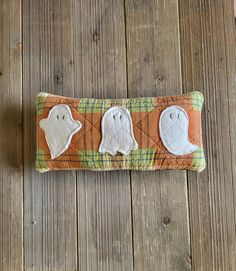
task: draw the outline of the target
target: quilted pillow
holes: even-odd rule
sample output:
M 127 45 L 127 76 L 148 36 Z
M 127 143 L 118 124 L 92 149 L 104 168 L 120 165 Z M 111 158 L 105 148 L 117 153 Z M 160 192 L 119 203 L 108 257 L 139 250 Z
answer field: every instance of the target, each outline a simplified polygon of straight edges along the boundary
M 177 96 L 123 99 L 68 98 L 41 92 L 36 97 L 37 118 L 36 120 L 37 140 L 36 168 L 40 173 L 52 170 L 66 170 L 70 169 L 83 170 L 116 170 L 120 169 L 137 170 L 176 169 L 187 169 L 200 172 L 205 168 L 205 158 L 202 144 L 201 111 L 203 103 L 203 96 L 199 91 Z

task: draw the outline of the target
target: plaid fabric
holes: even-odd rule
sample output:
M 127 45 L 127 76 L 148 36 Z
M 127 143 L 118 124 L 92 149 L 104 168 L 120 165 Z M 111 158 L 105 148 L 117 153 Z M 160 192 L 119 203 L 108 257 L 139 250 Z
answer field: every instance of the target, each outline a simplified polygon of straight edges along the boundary
M 37 118 L 36 122 L 37 132 L 37 142 L 36 169 L 40 172 L 45 172 L 51 170 L 83 169 L 90 170 L 115 170 L 119 169 L 142 170 L 169 169 L 187 169 L 200 172 L 205 168 L 205 159 L 202 145 L 201 116 L 201 111 L 203 103 L 203 97 L 201 93 L 197 92 L 193 92 L 188 94 L 176 96 L 126 99 L 96 99 L 84 98 L 80 99 L 70 98 L 44 93 L 39 93 L 36 98 L 36 104 Z M 107 154 L 102 154 L 98 152 L 102 136 L 101 131 L 101 122 L 103 115 L 111 106 L 121 106 L 125 107 L 130 111 L 132 119 L 134 136 L 138 144 L 138 150 L 132 151 L 126 156 L 119 153 L 114 156 Z M 55 159 L 50 159 L 50 152 L 46 142 L 44 131 L 39 127 L 39 120 L 47 117 L 51 108 L 58 104 L 67 104 L 70 108 L 74 119 L 79 120 L 82 124 L 81 130 L 73 136 L 70 146 L 65 152 Z M 163 110 L 172 105 L 176 105 L 181 107 L 187 112 L 189 119 L 189 140 L 200 148 L 190 154 L 180 156 L 176 156 L 168 152 L 161 142 L 158 126 L 160 114 Z

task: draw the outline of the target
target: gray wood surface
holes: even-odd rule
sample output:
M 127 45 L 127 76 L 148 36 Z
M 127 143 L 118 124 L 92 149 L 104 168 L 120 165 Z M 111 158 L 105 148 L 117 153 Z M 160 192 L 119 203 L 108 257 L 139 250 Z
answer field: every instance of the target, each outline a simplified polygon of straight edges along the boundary
M 236 188 L 236 137 L 235 47 L 234 0 L 186 0 L 180 1 L 148 0 L 21 0 L 0 0 L 0 238 L 0 271 L 41 270 L 90 271 L 124 270 L 151 271 L 155 270 L 176 271 L 194 270 L 205 271 L 236 271 L 236 210 L 235 206 Z M 41 174 L 34 171 L 35 147 L 35 112 L 34 97 L 40 91 L 46 91 L 67 96 L 104 98 L 169 95 L 198 90 L 203 92 L 206 100 L 203 112 L 203 136 L 208 169 L 199 174 L 182 171 L 128 172 L 57 172 Z
M 3 69 L 2 71 L 3 67 L 3 0 L 1 0 L 0 3 L 0 76 L 2 75 Z
M 180 3 L 180 27 L 181 31 L 183 88 L 185 92 L 191 89 L 202 89 L 205 97 L 205 104 L 203 118 L 204 140 L 208 167 L 202 174 L 188 174 L 188 187 L 190 214 L 191 244 L 192 252 L 192 264 L 193 270 L 236 270 L 236 261 L 235 254 L 236 248 L 235 217 L 236 165 L 235 161 L 236 151 L 235 139 L 236 131 L 236 120 L 234 116 L 236 112 L 235 55 L 235 29 L 233 17 L 233 1 L 219 1 L 187 0 Z
M 0 0 L 0 33 L 1 37 L 0 54 L 0 271 L 11 270 L 23 270 L 23 176 L 22 141 L 22 45 L 21 22 L 21 2 L 16 0 L 8 1 Z
M 77 172 L 77 179 L 78 224 L 78 270 L 96 270 L 111 271 L 115 270 L 120 271 L 133 269 L 131 209 L 130 176 L 128 171 L 124 172 Z M 74 29 L 74 69 L 76 74 L 75 81 L 75 95 L 78 97 L 117 98 L 127 97 L 126 66 L 125 27 L 124 8 L 124 4 L 123 0 L 102 0 L 98 1 L 89 1 L 75 2 L 73 15 L 75 28 Z
M 160 270 L 190 270 L 189 258 L 190 252 L 188 204 L 186 174 L 184 171 L 156 171 L 152 172 L 131 172 L 132 193 L 134 264 L 135 270 L 154 270 L 157 268 Z M 170 94 L 170 95 L 181 94 L 181 70 L 180 47 L 178 17 L 178 3 L 175 1 L 138 1 L 126 0 L 127 44 L 128 86 L 128 92 L 130 97 L 141 96 L 154 96 Z
M 77 222 L 76 189 L 76 175 L 74 171 L 69 172 L 57 172 L 46 174 L 42 174 L 36 173 L 34 169 L 35 149 L 35 95 L 40 91 L 48 91 L 59 94 L 73 96 L 74 92 L 74 74 L 71 63 L 74 54 L 73 49 L 72 14 L 72 1 L 67 1 L 25 0 L 23 3 L 23 41 L 24 45 L 23 56 L 23 102 L 24 112 L 23 116 L 24 124 L 24 253 L 24 262 L 25 270 L 77 270 Z

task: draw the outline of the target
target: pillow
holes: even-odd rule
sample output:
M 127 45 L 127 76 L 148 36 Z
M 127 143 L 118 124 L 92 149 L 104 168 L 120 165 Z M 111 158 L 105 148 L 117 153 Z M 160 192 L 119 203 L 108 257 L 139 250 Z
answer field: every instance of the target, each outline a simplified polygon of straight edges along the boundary
M 41 92 L 36 97 L 36 105 L 37 117 L 36 121 L 37 139 L 36 170 L 40 172 L 46 172 L 52 170 L 67 170 L 71 169 L 82 170 L 145 170 L 168 169 L 186 169 L 201 172 L 205 167 L 205 160 L 202 142 L 201 113 L 204 97 L 199 91 L 177 96 L 121 99 L 68 98 Z

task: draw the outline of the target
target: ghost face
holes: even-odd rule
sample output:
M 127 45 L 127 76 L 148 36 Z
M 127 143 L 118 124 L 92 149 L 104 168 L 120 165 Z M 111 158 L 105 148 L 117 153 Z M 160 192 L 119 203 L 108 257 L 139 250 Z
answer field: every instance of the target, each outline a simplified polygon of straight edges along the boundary
M 188 132 L 189 122 L 188 115 L 184 109 L 180 107 L 176 106 L 172 106 L 167 108 L 162 112 L 160 117 L 159 126 L 160 136 L 163 144 L 170 153 L 177 155 L 183 155 L 191 153 L 195 151 L 198 147 L 190 142 L 188 138 Z
M 82 125 L 81 125 L 80 121 L 75 121 L 72 116 L 69 106 L 64 104 L 60 104 L 55 106 L 51 109 L 47 118 L 40 121 L 39 125 L 44 131 L 46 138 L 47 143 L 50 150 L 52 160 L 62 154 L 69 146 L 71 142 L 72 136 L 81 129 Z
M 138 145 L 134 137 L 132 124 L 132 120 L 129 112 L 126 108 L 122 107 L 111 107 L 104 115 L 102 121 L 102 140 L 99 148 L 99 152 L 103 153 L 107 152 L 114 156 L 118 151 L 127 156 L 131 150 L 137 150 Z

